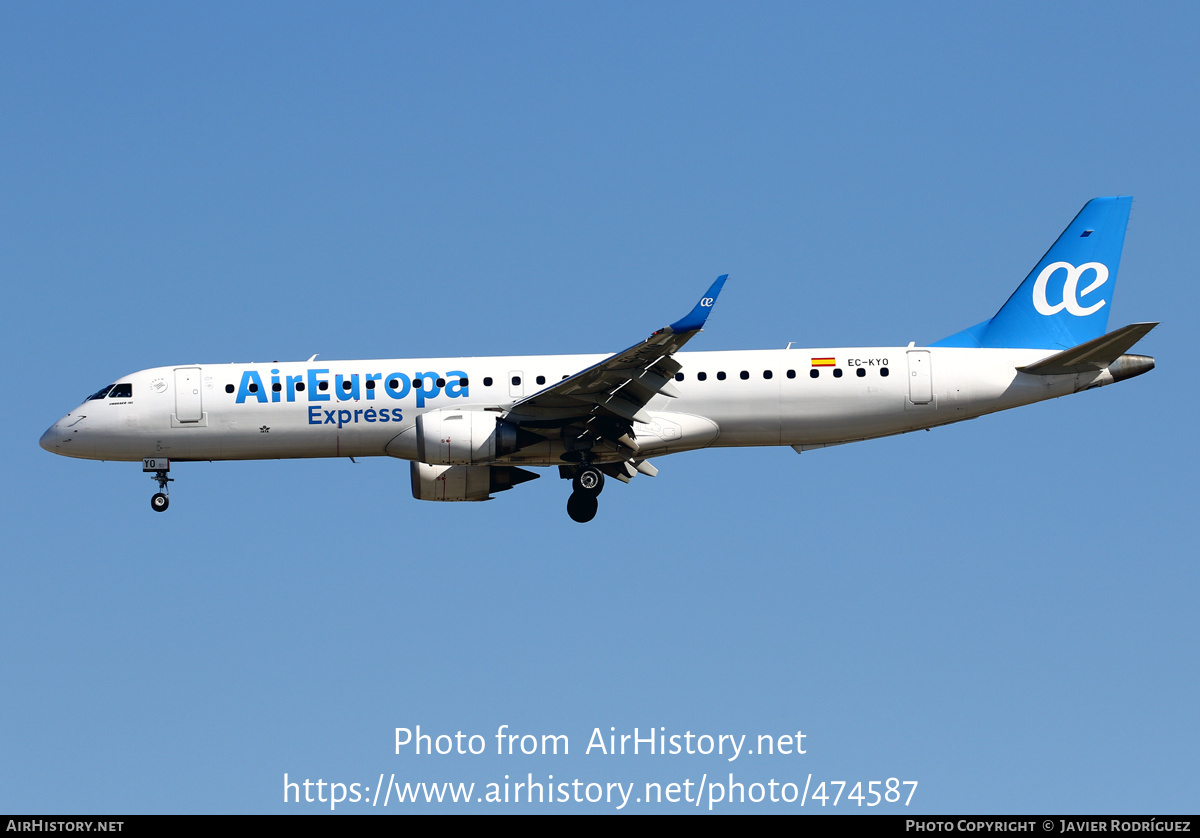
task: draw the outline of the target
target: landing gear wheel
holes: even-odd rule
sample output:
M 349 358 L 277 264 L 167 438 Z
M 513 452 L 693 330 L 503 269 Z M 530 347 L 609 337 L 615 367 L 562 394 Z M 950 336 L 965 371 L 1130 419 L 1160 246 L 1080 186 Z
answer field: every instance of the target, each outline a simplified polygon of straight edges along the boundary
M 159 491 L 152 496 L 151 503 L 152 509 L 157 512 L 161 512 L 166 511 L 169 505 L 169 499 L 166 494 L 169 482 L 175 482 L 168 476 L 169 466 L 164 462 L 167 467 L 155 469 L 152 478 L 158 485 Z M 156 461 L 147 459 L 144 463 L 144 468 L 149 464 Z
M 568 497 L 567 510 L 572 520 L 581 523 L 590 522 L 595 516 L 598 509 L 598 501 L 595 495 L 579 492 L 574 492 Z
M 573 479 L 573 486 L 575 493 L 595 497 L 601 493 L 604 483 L 604 474 L 597 468 L 590 465 L 580 467 Z

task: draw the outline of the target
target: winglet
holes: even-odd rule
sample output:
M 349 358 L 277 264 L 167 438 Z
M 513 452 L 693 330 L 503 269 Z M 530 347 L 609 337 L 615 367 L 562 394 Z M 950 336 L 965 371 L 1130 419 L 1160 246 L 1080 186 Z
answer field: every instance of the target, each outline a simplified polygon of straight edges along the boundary
M 688 315 L 672 324 L 668 327 L 676 334 L 684 332 L 696 331 L 702 328 L 728 276 L 727 274 L 719 276 L 708 290 L 697 303 Z

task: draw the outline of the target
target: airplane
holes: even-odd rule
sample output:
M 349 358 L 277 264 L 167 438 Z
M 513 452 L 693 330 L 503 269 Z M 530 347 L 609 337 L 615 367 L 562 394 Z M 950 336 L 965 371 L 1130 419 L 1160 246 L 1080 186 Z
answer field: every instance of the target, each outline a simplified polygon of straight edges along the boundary
M 1122 381 L 1153 369 L 1154 358 L 1126 353 L 1158 323 L 1137 323 L 1105 333 L 1132 201 L 1128 196 L 1089 200 L 995 316 L 927 346 L 681 352 L 682 348 L 701 331 L 728 277 L 719 276 L 688 314 L 617 354 L 333 361 L 168 366 L 136 372 L 100 389 L 44 432 L 39 444 L 51 453 L 87 459 L 141 462 L 159 486 L 150 504 L 158 513 L 167 510 L 171 463 L 192 461 L 387 456 L 409 461 L 413 497 L 430 501 L 483 501 L 541 475 L 528 468 L 553 468 L 573 485 L 566 509 L 574 522 L 592 521 L 607 477 L 626 483 L 637 475 L 657 475 L 656 457 L 709 447 L 788 446 L 799 452 L 945 425 Z

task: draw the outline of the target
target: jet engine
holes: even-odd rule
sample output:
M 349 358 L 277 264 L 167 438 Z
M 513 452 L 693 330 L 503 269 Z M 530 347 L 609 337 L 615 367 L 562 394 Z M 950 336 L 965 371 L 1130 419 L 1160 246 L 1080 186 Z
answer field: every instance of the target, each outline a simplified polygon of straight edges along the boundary
M 544 438 L 523 430 L 501 418 L 495 412 L 479 410 L 443 409 L 428 412 L 418 416 L 414 425 L 392 440 L 387 447 L 387 453 L 392 456 L 438 465 L 474 465 L 485 464 L 516 452 L 519 448 L 538 442 L 544 442 Z
M 444 501 L 482 501 L 491 499 L 491 493 L 509 490 L 514 486 L 541 476 L 536 473 L 512 466 L 432 465 L 413 461 L 410 465 L 413 496 L 419 500 Z

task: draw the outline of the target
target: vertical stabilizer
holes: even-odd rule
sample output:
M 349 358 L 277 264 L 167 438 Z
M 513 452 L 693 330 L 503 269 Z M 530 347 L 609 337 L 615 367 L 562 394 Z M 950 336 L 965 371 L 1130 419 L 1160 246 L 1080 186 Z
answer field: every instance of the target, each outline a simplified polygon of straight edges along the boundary
M 1131 196 L 1096 198 L 1088 202 L 997 314 L 989 320 L 937 342 L 933 346 L 1066 349 L 1105 335 L 1132 201 Z

